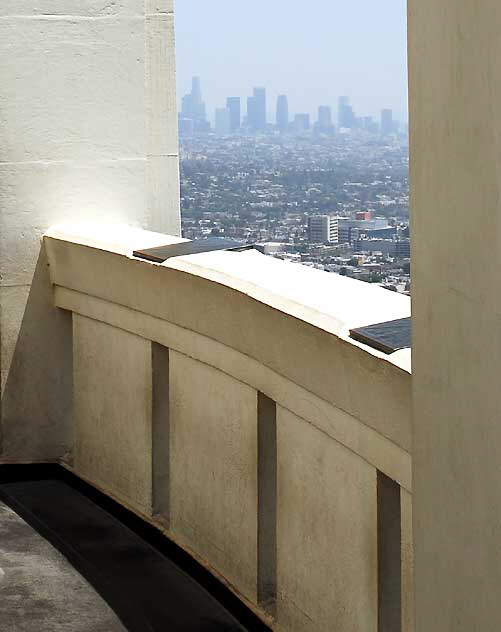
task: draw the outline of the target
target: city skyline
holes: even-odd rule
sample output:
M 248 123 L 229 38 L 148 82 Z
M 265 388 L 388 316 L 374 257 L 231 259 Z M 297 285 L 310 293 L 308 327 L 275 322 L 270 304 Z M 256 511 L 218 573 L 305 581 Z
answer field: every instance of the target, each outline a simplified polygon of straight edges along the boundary
M 379 117 L 381 108 L 392 109 L 397 120 L 407 122 L 406 12 L 404 0 L 395 0 L 385 9 L 367 0 L 355 0 L 348 5 L 337 0 L 317 0 L 311 11 L 304 13 L 296 0 L 277 0 L 270 5 L 261 0 L 237 8 L 228 0 L 219 0 L 217 18 L 212 8 L 203 3 L 186 0 L 178 5 L 176 20 L 178 91 L 180 97 L 189 90 L 192 75 L 202 76 L 205 87 L 205 95 L 211 122 L 216 108 L 224 107 L 227 96 L 252 97 L 252 86 L 265 87 L 268 97 L 267 119 L 274 119 L 276 99 L 281 94 L 288 94 L 290 111 L 309 114 L 314 120 L 318 105 L 330 105 L 334 111 L 339 95 L 349 94 L 361 115 Z
M 379 109 L 379 116 L 359 116 L 349 96 L 338 96 L 336 108 L 325 104 L 318 105 L 314 117 L 306 112 L 290 113 L 288 95 L 282 94 L 277 96 L 274 107 L 274 114 L 269 115 L 273 108 L 268 99 L 265 87 L 253 87 L 251 95 L 246 97 L 236 96 L 227 96 L 225 104 L 215 108 L 213 117 L 208 114 L 203 95 L 201 78 L 195 75 L 191 80 L 191 91 L 181 97 L 179 114 L 180 134 L 184 136 L 211 131 L 212 125 L 215 132 L 220 135 L 234 133 L 242 129 L 252 133 L 268 131 L 272 127 L 281 132 L 293 131 L 300 132 L 312 129 L 318 132 L 333 133 L 336 127 L 335 120 L 339 129 L 362 129 L 372 133 L 392 134 L 405 129 L 407 124 L 395 118 L 393 110 L 388 108 Z M 245 111 L 242 105 L 246 102 Z

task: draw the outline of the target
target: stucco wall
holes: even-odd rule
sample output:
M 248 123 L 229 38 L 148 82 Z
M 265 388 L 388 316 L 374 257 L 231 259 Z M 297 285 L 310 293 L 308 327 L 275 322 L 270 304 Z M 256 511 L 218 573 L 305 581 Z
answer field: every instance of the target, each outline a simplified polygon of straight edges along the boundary
M 56 306 L 73 314 L 74 457 L 67 466 L 157 526 L 220 578 L 279 632 L 375 630 L 412 632 L 412 558 L 410 444 L 410 373 L 402 368 L 406 356 L 386 356 L 349 338 L 347 333 L 360 315 L 346 306 L 345 291 L 356 304 L 372 305 L 367 296 L 379 295 L 374 314 L 405 315 L 409 300 L 356 281 L 308 269 L 303 277 L 289 264 L 251 253 L 210 253 L 179 258 L 157 265 L 130 256 L 137 246 L 155 246 L 167 237 L 128 228 L 115 240 L 77 228 L 59 227 L 45 237 Z M 386 481 L 390 496 L 381 493 L 380 478 Z
M 277 616 L 281 630 L 287 630 L 328 632 L 334 628 L 343 631 L 377 632 L 377 537 L 376 470 L 357 456 L 289 411 L 279 407 L 277 418 L 278 440 L 278 589 Z
M 0 311 L 2 414 L 0 460 L 44 460 L 63 456 L 69 443 L 71 360 L 66 353 L 71 344 L 71 317 L 56 312 L 51 304 L 45 252 L 41 251 L 41 236 L 51 224 L 63 221 L 118 221 L 174 234 L 179 234 L 179 192 L 173 20 L 173 0 L 120 0 L 109 4 L 90 0 L 2 0 L 0 7 L 0 149 Z
M 501 371 L 501 291 L 498 260 L 500 255 L 501 177 L 500 127 L 501 95 L 501 5 L 498 0 L 409 0 L 410 103 L 411 111 L 411 192 L 413 256 L 414 527 L 415 539 L 416 619 L 418 632 L 488 632 L 501 629 L 501 602 L 498 595 L 501 582 L 501 402 L 499 386 Z
M 170 481 L 170 528 L 182 543 L 210 562 L 233 585 L 252 602 L 257 602 L 257 548 L 258 466 L 257 394 L 255 390 L 224 373 L 176 352 L 171 352 L 170 365 L 170 436 L 171 440 Z
M 74 341 L 73 406 L 74 422 L 73 447 L 69 461 L 83 477 L 93 480 L 95 484 L 113 491 L 114 496 L 123 502 L 133 505 L 145 513 L 152 513 L 152 385 L 151 344 L 142 338 L 100 322 L 73 314 Z

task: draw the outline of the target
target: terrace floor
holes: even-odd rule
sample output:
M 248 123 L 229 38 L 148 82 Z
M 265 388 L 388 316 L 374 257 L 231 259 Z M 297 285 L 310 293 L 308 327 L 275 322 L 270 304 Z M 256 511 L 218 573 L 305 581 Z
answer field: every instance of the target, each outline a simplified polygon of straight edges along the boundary
M 0 503 L 0 629 L 5 630 L 52 632 L 71 632 L 75 631 L 98 632 L 122 632 L 125 628 L 112 610 L 90 585 L 69 563 L 60 553 L 6 505 Z
M 119 520 L 63 480 L 46 479 L 0 483 L 0 631 L 35 632 L 152 632 L 158 630 L 181 631 L 241 631 L 266 628 L 259 626 L 244 627 L 204 588 L 161 552 Z

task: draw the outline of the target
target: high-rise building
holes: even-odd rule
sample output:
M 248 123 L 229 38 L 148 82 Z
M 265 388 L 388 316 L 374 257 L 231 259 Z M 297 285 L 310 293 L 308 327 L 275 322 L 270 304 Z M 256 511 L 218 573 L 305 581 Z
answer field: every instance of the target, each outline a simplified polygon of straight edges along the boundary
M 183 118 L 188 119 L 194 120 L 193 117 L 193 104 L 192 106 L 193 101 L 192 94 L 188 93 L 189 94 L 184 95 L 182 99 L 182 104 L 181 113 L 180 113 Z
M 215 130 L 216 134 L 222 136 L 226 136 L 230 134 L 231 128 L 231 111 L 227 108 L 217 108 L 215 112 Z
M 375 121 L 374 121 L 372 117 L 368 116 L 367 116 L 363 118 L 363 129 L 371 133 L 378 133 L 379 131 L 379 124 Z
M 318 119 L 315 125 L 315 133 L 332 135 L 334 132 L 334 127 L 332 121 L 332 111 L 331 107 L 327 106 L 319 106 L 318 111 Z
M 247 128 L 251 131 L 256 131 L 257 129 L 256 101 L 254 97 L 247 97 Z
M 192 77 L 192 95 L 194 108 L 195 120 L 206 121 L 207 119 L 205 102 L 203 101 L 201 89 L 201 82 L 199 77 Z
M 340 96 L 338 100 L 338 106 L 340 110 L 342 107 L 350 105 L 350 98 L 347 96 Z
M 346 106 L 344 112 L 343 118 L 345 123 L 344 127 L 349 129 L 353 129 L 356 125 L 356 119 L 354 111 L 352 107 L 353 106 Z
M 254 129 L 258 131 L 264 131 L 266 128 L 266 92 L 265 88 L 261 87 L 257 87 L 253 89 L 255 121 Z
M 289 124 L 289 120 L 288 99 L 286 95 L 279 95 L 277 100 L 276 123 L 277 127 L 281 132 L 285 132 L 288 128 Z
M 393 114 L 391 109 L 383 109 L 381 112 L 381 135 L 389 135 L 393 133 L 394 129 Z
M 332 111 L 331 107 L 327 106 L 319 106 L 318 111 L 318 121 L 319 127 L 324 128 L 328 128 L 332 126 Z
M 338 221 L 336 217 L 329 215 L 316 215 L 308 218 L 308 231 L 309 241 L 313 243 L 338 243 Z
M 180 115 L 178 121 L 179 136 L 185 138 L 192 137 L 194 134 L 194 123 L 193 119 L 185 118 Z
M 296 114 L 293 122 L 294 131 L 299 132 L 306 131 L 310 129 L 310 115 L 306 113 L 300 113 Z
M 181 117 L 185 119 L 191 119 L 194 123 L 194 127 L 195 131 L 205 131 L 207 127 L 207 121 L 205 104 L 202 98 L 200 77 L 192 77 L 192 87 L 191 92 L 185 95 L 182 100 L 182 106 Z
M 355 117 L 353 109 L 350 104 L 349 97 L 345 96 L 340 96 L 338 102 L 338 127 L 341 128 L 350 129 L 354 127 L 355 123 Z
M 193 97 L 201 101 L 202 100 L 201 89 L 201 84 L 200 77 L 196 76 L 192 78 L 192 93 Z
M 241 125 L 241 104 L 240 97 L 228 97 L 227 100 L 226 106 L 230 113 L 230 131 L 235 132 L 239 130 Z

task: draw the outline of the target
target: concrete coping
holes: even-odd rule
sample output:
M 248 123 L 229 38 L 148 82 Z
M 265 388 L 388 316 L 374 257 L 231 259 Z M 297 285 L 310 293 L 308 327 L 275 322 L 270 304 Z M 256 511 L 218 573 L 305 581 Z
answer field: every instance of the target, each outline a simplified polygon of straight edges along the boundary
M 411 374 L 411 349 L 404 349 L 388 355 L 350 338 L 349 333 L 351 329 L 411 316 L 411 297 L 391 292 L 378 286 L 300 265 L 272 258 L 252 250 L 241 252 L 217 251 L 173 258 L 159 264 L 133 258 L 145 266 L 160 266 L 178 270 L 234 289 L 278 310 L 326 331 Z M 55 226 L 49 229 L 45 237 L 78 244 L 131 258 L 134 250 L 178 243 L 186 240 L 125 225 L 91 224 L 68 224 Z

